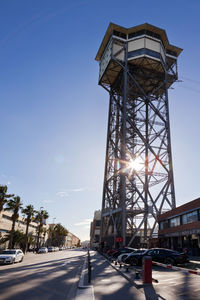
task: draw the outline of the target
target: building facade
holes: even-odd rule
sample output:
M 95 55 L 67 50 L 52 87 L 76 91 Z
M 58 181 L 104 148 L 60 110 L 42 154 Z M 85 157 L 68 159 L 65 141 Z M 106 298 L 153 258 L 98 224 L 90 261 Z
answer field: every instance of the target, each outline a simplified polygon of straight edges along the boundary
M 186 248 L 189 252 L 190 255 L 200 255 L 200 198 L 192 201 L 178 207 L 167 212 L 163 214 L 158 217 L 159 229 L 158 233 L 159 245 L 158 246 L 181 251 Z
M 79 247 L 80 245 L 80 239 L 76 236 L 73 234 L 72 235 L 72 247 Z
M 0 238 L 4 238 L 9 232 L 11 230 L 12 224 L 12 213 L 8 211 L 3 210 L 0 214 Z M 37 239 L 37 231 L 38 223 L 34 222 L 31 222 L 29 226 L 29 234 L 32 235 L 34 242 L 32 246 L 34 248 L 35 248 Z M 19 217 L 15 224 L 15 230 L 18 230 L 24 233 L 26 232 L 26 223 L 24 218 L 20 216 Z M 47 235 L 45 234 L 41 234 L 40 241 L 40 243 L 41 245 L 46 244 L 45 243 L 47 239 Z M 4 242 L 6 243 L 0 243 L 0 249 L 4 249 L 8 247 L 8 242 Z M 44 227 L 47 231 L 48 227 L 48 224 L 44 224 Z
M 98 210 L 94 212 L 94 217 L 92 223 L 91 221 L 90 232 L 90 246 L 91 248 L 95 248 L 99 246 L 100 239 L 100 235 L 101 219 L 101 210 Z

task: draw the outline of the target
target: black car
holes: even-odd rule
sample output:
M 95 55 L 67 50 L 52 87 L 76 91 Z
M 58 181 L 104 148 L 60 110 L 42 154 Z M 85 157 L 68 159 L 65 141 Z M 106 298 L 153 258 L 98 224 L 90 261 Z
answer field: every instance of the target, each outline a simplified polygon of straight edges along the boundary
M 119 248 L 117 251 L 113 253 L 112 257 L 115 259 L 120 255 L 123 253 L 130 253 L 134 251 L 135 249 L 136 251 L 136 249 L 128 247 L 122 247 L 124 248 Z
M 159 262 L 161 263 L 174 265 L 187 263 L 189 261 L 188 258 L 187 254 L 183 253 L 180 253 L 176 251 L 162 248 L 153 248 L 146 251 L 142 253 L 133 253 L 128 256 L 125 260 L 125 263 L 133 265 L 138 265 L 142 264 L 142 260 L 144 256 L 150 256 L 152 257 L 152 261 Z

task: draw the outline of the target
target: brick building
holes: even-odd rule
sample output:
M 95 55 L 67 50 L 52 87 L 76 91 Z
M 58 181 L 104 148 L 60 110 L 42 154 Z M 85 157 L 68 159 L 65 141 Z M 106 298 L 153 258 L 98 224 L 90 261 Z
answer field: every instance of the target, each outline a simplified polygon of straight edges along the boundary
M 159 242 L 159 246 L 176 250 L 182 250 L 186 247 L 189 251 L 189 255 L 200 255 L 200 198 L 192 201 L 178 207 L 163 214 L 158 217 L 159 228 L 158 235 Z

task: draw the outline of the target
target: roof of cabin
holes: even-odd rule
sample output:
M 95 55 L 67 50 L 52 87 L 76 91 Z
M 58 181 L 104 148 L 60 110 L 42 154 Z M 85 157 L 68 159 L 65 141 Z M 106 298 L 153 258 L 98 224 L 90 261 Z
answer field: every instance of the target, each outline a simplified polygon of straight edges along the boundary
M 164 45 L 167 50 L 174 51 L 177 55 L 177 56 L 181 53 L 183 49 L 180 48 L 173 45 L 169 44 L 168 38 L 165 30 L 147 23 L 146 23 L 136 26 L 130 28 L 126 28 L 113 23 L 110 23 L 105 34 L 95 59 L 98 61 L 100 60 L 106 46 L 109 40 L 111 35 L 113 32 L 113 30 L 126 34 L 128 34 L 140 31 L 141 30 L 148 30 L 157 34 L 159 34 L 162 40 Z

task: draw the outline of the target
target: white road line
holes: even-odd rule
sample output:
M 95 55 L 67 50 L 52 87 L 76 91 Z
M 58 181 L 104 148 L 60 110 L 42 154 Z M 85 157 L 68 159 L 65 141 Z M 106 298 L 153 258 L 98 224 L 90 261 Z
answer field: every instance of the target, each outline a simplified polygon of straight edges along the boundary
M 102 282 L 110 282 L 112 280 L 110 279 L 101 279 Z

